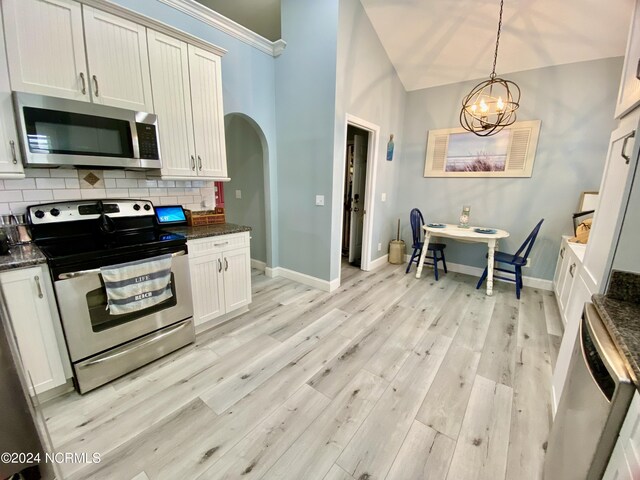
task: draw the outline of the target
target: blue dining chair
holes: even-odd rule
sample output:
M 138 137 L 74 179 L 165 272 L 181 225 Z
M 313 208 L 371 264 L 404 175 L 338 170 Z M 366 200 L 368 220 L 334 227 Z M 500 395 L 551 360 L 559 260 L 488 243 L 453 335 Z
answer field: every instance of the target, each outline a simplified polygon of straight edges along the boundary
M 520 300 L 520 293 L 523 286 L 521 269 L 527 262 L 528 257 L 534 244 L 544 219 L 541 219 L 531 232 L 515 254 L 510 254 L 502 252 L 496 251 L 494 257 L 496 263 L 503 263 L 513 266 L 515 270 L 510 270 L 502 268 L 494 267 L 495 271 L 503 272 L 511 274 L 516 278 L 503 277 L 494 275 L 494 278 L 516 283 L 516 297 Z M 489 273 L 486 266 L 483 273 L 477 284 L 477 289 L 479 289 Z
M 423 246 L 422 236 L 424 219 L 419 209 L 415 208 L 410 211 L 410 222 L 412 230 L 413 244 L 412 243 L 413 252 L 405 273 L 409 273 L 412 263 L 418 265 Z M 444 254 L 445 244 L 441 243 L 429 243 L 427 256 L 425 258 L 432 260 L 433 263 L 424 261 L 426 265 L 432 265 L 434 268 L 435 281 L 439 280 L 438 262 L 442 261 L 444 272 L 447 273 L 447 268 Z

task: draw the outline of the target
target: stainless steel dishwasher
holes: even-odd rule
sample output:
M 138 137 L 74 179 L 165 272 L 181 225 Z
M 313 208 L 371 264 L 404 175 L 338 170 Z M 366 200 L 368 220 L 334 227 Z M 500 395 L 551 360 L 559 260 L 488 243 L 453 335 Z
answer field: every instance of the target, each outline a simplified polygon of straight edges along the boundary
M 635 390 L 619 353 L 593 304 L 586 303 L 570 363 L 567 379 L 549 437 L 545 463 L 545 480 L 598 480 L 602 477 Z

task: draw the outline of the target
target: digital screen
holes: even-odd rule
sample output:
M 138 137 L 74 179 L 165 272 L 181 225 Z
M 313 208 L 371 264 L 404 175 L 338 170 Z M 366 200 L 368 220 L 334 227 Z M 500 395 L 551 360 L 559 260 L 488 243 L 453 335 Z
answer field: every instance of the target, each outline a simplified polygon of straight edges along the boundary
M 177 223 L 186 222 L 185 212 L 181 206 L 177 205 L 178 206 L 155 206 L 155 211 L 158 222 L 162 224 L 171 223 Z

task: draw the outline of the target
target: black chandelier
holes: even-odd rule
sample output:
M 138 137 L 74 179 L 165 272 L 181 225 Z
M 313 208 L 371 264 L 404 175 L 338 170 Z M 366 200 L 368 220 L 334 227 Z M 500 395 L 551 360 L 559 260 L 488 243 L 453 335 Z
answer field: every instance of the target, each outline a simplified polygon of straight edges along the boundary
M 496 67 L 499 43 L 502 23 L 503 5 L 504 0 L 501 0 L 499 19 L 492 72 L 489 79 L 475 86 L 467 96 L 463 99 L 460 114 L 460 123 L 464 129 L 479 136 L 490 136 L 497 133 L 507 126 L 512 124 L 517 120 L 515 111 L 519 108 L 520 89 L 516 83 L 496 76 Z

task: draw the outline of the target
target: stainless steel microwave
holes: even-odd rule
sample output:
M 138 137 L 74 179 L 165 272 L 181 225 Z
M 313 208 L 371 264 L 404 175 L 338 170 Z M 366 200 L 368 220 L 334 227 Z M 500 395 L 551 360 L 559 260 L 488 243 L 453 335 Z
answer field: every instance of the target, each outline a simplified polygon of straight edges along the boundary
M 91 103 L 23 93 L 13 92 L 13 98 L 20 135 L 20 142 L 25 166 L 34 167 L 71 167 L 75 166 L 128 168 L 133 169 L 161 169 L 161 159 L 156 115 L 117 108 Z

